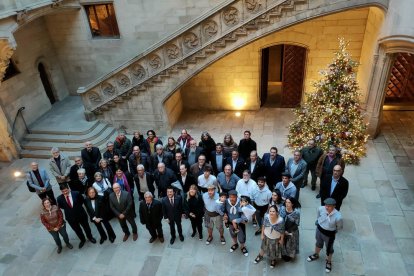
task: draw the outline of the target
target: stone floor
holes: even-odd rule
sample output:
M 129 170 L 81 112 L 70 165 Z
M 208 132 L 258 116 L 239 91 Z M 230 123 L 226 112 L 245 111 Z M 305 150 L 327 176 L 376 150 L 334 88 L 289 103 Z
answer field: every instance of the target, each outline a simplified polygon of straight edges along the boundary
M 190 223 L 184 220 L 185 242 L 178 241 L 172 246 L 167 243 L 148 244 L 149 235 L 143 226 L 139 224 L 139 238 L 137 242 L 121 242 L 122 232 L 117 221 L 111 221 L 119 238 L 113 244 L 107 243 L 100 245 L 88 244 L 81 250 L 77 249 L 78 241 L 73 231 L 68 231 L 72 242 L 76 247 L 72 250 L 64 249 L 61 255 L 57 255 L 53 240 L 41 224 L 38 217 L 40 204 L 36 195 L 29 193 L 22 179 L 13 179 L 12 171 L 27 169 L 31 159 L 21 159 L 7 166 L 3 165 L 0 171 L 0 216 L 3 222 L 0 226 L 0 275 L 7 275 L 197 275 L 324 275 L 323 259 L 309 264 L 305 259 L 312 252 L 314 245 L 314 221 L 319 200 L 315 199 L 315 193 L 308 188 L 301 192 L 302 214 L 300 244 L 301 253 L 293 263 L 279 263 L 275 269 L 270 269 L 266 261 L 256 265 L 252 263 L 260 247 L 260 239 L 253 235 L 254 228 L 249 224 L 247 244 L 251 256 L 245 258 L 240 251 L 229 253 L 230 239 L 226 231 L 227 245 L 223 246 L 218 243 L 216 234 L 212 245 L 206 246 L 204 242 L 190 237 Z M 368 155 L 362 161 L 360 166 L 347 166 L 345 174 L 350 183 L 350 190 L 342 208 L 345 223 L 344 229 L 336 238 L 332 275 L 390 275 L 394 273 L 405 275 L 414 270 L 414 135 L 414 112 L 385 112 L 382 133 L 377 139 L 368 141 Z M 244 129 L 251 129 L 261 154 L 275 144 L 286 158 L 290 157 L 290 151 L 285 147 L 288 122 L 292 119 L 291 111 L 284 109 L 263 109 L 257 112 L 243 112 L 239 118 L 230 112 L 193 113 L 181 119 L 173 131 L 175 138 L 184 125 L 198 139 L 202 130 L 207 130 L 220 142 L 226 132 L 232 133 L 236 140 L 240 140 Z M 66 123 L 71 124 L 71 115 L 59 126 L 66 129 Z M 169 240 L 168 226 L 164 225 L 165 237 Z M 47 161 L 39 160 L 41 166 L 46 167 Z M 99 237 L 96 229 L 92 227 L 95 237 Z M 55 193 L 59 194 L 55 185 Z

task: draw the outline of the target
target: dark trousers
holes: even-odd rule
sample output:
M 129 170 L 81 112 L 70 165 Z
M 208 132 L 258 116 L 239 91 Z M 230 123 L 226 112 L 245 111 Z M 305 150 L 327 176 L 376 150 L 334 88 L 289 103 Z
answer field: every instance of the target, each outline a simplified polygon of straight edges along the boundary
M 175 221 L 171 219 L 169 221 L 170 231 L 171 237 L 176 237 L 175 225 L 177 225 L 177 230 L 179 235 L 182 236 L 182 230 L 181 219 L 177 221 Z
M 80 220 L 74 221 L 68 221 L 69 224 L 76 234 L 81 241 L 86 241 L 85 236 L 83 232 L 84 230 L 86 235 L 86 236 L 88 239 L 92 239 L 93 238 L 90 227 L 88 221 L 87 217 L 83 218 L 78 219 Z M 82 229 L 81 227 L 82 225 Z M 83 231 L 82 230 L 83 227 Z
M 254 203 L 255 204 L 253 204 L 256 209 L 255 215 L 257 223 L 259 227 L 259 229 L 261 228 L 264 216 L 268 209 L 268 204 L 267 204 L 263 206 L 259 206 Z
M 194 218 L 190 216 L 189 216 L 193 232 L 193 233 L 197 233 L 195 232 L 198 231 L 200 238 L 202 235 L 202 225 L 203 221 L 202 216 L 198 216 Z
M 131 226 L 133 235 L 134 234 L 137 234 L 137 226 L 136 224 L 133 216 L 125 216 L 125 218 L 124 219 L 120 219 L 118 218 L 120 224 L 123 231 L 126 235 L 130 235 L 130 233 L 127 223 L 127 220 Z
M 66 244 L 69 244 L 69 240 L 68 235 L 67 233 L 65 224 L 57 231 L 49 231 L 49 232 L 52 236 L 55 241 L 55 242 L 58 247 L 62 247 L 62 244 L 60 239 L 59 234 L 61 235 L 63 239 Z
M 115 238 L 116 236 L 111 225 L 109 221 L 105 220 L 103 220 L 99 223 L 93 221 L 100 235 L 101 239 L 106 240 L 109 235 L 110 240 L 111 238 Z M 103 229 L 103 225 L 105 227 L 106 231 Z
M 161 221 L 158 225 L 148 224 L 147 222 L 146 227 L 150 234 L 153 239 L 154 237 L 154 239 L 158 237 L 158 238 L 162 238 L 163 237 L 163 233 L 162 226 Z
M 310 171 L 311 174 L 311 185 L 312 187 L 316 187 L 317 176 L 316 173 L 316 168 L 307 168 L 305 174 L 305 176 L 303 182 L 304 185 L 307 185 L 308 181 L 308 177 Z
M 51 189 L 42 193 L 39 193 L 38 195 L 41 200 L 47 197 L 49 198 L 52 205 L 56 205 L 56 201 L 53 191 L 53 189 Z
M 300 191 L 303 180 L 304 179 L 300 179 L 297 181 L 293 182 L 293 183 L 295 186 L 297 191 L 295 197 L 295 199 L 299 200 Z

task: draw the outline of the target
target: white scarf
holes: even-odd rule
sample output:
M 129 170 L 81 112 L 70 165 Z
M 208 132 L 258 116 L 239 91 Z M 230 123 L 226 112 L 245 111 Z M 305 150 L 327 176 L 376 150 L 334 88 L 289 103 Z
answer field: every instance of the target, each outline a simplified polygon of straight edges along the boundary
M 235 205 L 233 205 L 231 204 L 230 199 L 226 199 L 228 200 L 228 204 L 231 206 L 230 210 L 230 214 L 236 215 L 237 214 L 237 210 L 236 206 L 239 202 L 240 200 L 238 197 Z

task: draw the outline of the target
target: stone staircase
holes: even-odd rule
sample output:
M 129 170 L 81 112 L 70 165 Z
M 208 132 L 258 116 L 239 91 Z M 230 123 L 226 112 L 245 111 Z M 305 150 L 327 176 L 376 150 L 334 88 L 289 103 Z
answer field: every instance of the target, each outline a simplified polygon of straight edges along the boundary
M 21 153 L 21 157 L 26 158 L 34 158 L 47 159 L 51 157 L 50 151 L 52 147 L 57 147 L 66 155 L 72 159 L 75 157 L 80 155 L 80 151 L 84 148 L 84 141 L 90 141 L 103 152 L 105 150 L 107 141 L 114 141 L 117 134 L 115 129 L 109 124 L 99 121 L 95 121 L 88 129 L 77 131 L 62 131 L 40 130 L 35 129 L 31 131 L 32 133 L 25 136 L 24 140 L 21 144 L 22 149 Z
M 211 11 L 150 48 L 143 53 L 87 86 L 78 88 L 78 93 L 82 98 L 85 109 L 86 117 L 91 119 L 98 118 L 112 122 L 116 127 L 123 116 L 131 118 L 125 124 L 130 126 L 134 125 L 138 126 L 150 121 L 152 125 L 157 126 L 166 122 L 165 113 L 162 109 L 163 102 L 187 80 L 215 61 L 238 48 L 276 29 L 288 26 L 301 19 L 310 16 L 306 14 L 310 0 L 258 0 L 240 1 L 228 1 L 225 5 Z M 144 107 L 153 104 L 152 114 Z

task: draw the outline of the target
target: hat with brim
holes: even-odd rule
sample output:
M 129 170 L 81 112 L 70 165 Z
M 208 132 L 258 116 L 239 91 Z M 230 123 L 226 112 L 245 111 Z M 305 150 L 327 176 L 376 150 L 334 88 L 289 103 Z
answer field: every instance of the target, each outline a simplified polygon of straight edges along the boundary
M 328 198 L 324 200 L 324 204 L 327 205 L 336 205 L 336 200 L 332 198 Z
M 208 185 L 207 188 L 208 190 L 215 189 L 217 188 L 213 185 Z

